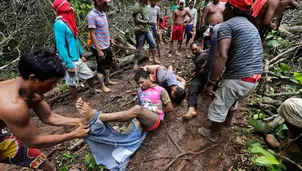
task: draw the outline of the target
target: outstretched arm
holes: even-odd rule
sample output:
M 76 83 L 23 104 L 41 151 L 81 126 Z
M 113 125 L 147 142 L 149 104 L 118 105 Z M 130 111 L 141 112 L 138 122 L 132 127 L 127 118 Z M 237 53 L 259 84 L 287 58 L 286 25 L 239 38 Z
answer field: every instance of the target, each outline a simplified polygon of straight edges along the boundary
M 265 15 L 263 23 L 264 27 L 267 28 L 271 29 L 272 27 L 272 21 L 273 15 L 274 15 L 277 8 L 279 4 L 279 0 L 268 0 L 268 7 L 266 12 Z

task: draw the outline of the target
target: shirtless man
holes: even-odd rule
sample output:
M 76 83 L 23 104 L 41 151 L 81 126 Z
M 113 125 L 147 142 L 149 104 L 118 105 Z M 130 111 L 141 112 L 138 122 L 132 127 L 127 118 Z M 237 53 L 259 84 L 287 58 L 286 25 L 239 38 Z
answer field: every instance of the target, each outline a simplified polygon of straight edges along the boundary
M 206 25 L 210 25 L 213 26 L 222 22 L 223 22 L 223 12 L 225 8 L 225 3 L 221 2 L 218 0 L 213 0 L 213 2 L 209 4 L 205 7 L 203 17 L 203 21 L 202 23 Z
M 182 42 L 183 38 L 184 32 L 185 27 L 193 20 L 193 17 L 188 10 L 185 9 L 185 0 L 180 0 L 178 9 L 176 9 L 173 13 L 173 26 L 172 37 L 170 45 L 170 52 L 169 56 L 171 57 L 172 55 L 173 45 L 173 41 L 178 41 L 178 45 L 179 45 L 178 49 L 175 54 L 179 56 L 178 51 L 181 47 Z M 187 16 L 189 16 L 189 20 L 185 20 L 186 15 Z
M 65 76 L 65 69 L 58 56 L 48 50 L 36 49 L 25 53 L 20 59 L 18 67 L 20 76 L 15 79 L 4 81 L 0 83 L 0 91 L 1 95 L 0 102 L 0 129 L 8 128 L 12 134 L 7 135 L 0 132 L 0 161 L 25 167 L 29 167 L 35 169 L 39 168 L 45 171 L 50 171 L 54 170 L 44 154 L 40 152 L 37 148 L 49 147 L 75 138 L 81 138 L 87 135 L 90 129 L 85 129 L 82 119 L 65 117 L 51 112 L 50 107 L 43 98 L 43 94 L 49 91 L 57 85 L 57 81 Z M 43 123 L 54 126 L 81 126 L 72 132 L 63 134 L 41 135 L 29 114 L 29 109 L 33 109 L 33 111 Z
M 276 30 L 277 29 L 279 24 L 280 24 L 283 13 L 288 7 L 293 8 L 298 8 L 299 6 L 298 2 L 294 0 L 281 0 L 283 1 L 277 0 L 256 0 L 253 5 L 250 20 L 257 28 L 259 31 L 262 41 L 267 33 L 269 31 L 272 29 Z M 273 22 L 273 21 L 274 16 L 276 21 Z

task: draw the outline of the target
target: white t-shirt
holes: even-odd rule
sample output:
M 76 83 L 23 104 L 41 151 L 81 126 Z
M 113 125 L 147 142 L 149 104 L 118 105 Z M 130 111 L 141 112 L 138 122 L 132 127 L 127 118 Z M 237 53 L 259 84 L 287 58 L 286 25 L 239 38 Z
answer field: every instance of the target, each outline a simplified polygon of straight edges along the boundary
M 152 7 L 149 5 L 148 4 L 149 16 L 149 21 L 152 22 L 157 22 L 157 16 L 159 16 L 160 12 L 160 8 L 158 6 Z
M 194 27 L 196 27 L 197 19 L 197 10 L 195 8 L 189 9 L 191 8 L 187 7 L 184 9 L 188 10 L 193 17 L 193 19 L 190 23 L 191 25 L 192 23 Z M 189 18 L 190 17 L 186 16 L 186 20 L 189 20 Z

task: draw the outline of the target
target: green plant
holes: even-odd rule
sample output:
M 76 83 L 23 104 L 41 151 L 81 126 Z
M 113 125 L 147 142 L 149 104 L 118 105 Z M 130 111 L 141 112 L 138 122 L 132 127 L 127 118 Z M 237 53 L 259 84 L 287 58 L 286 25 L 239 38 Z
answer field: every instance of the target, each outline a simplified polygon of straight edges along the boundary
M 266 38 L 266 42 L 267 40 L 266 46 L 269 52 L 276 54 L 281 52 L 280 51 L 281 47 L 285 45 L 287 40 L 282 37 L 281 36 L 277 31 L 271 30 L 273 31 L 269 32 L 268 36 Z
M 85 156 L 84 161 L 83 161 L 87 171 L 104 171 L 105 169 L 105 167 L 103 166 L 98 166 L 92 154 L 91 153 L 87 153 Z
M 68 171 L 74 162 L 75 160 L 78 156 L 72 153 L 68 152 L 69 153 L 64 153 L 60 163 L 59 166 L 61 171 Z
M 274 133 L 275 135 L 281 139 L 284 139 L 286 137 L 288 130 L 287 126 L 285 125 L 287 124 L 281 124 L 283 125 L 279 125 L 275 128 Z
M 60 92 L 63 93 L 67 93 L 69 91 L 68 86 L 67 84 L 62 84 L 58 86 Z
M 302 72 L 294 72 L 293 77 L 294 79 L 299 81 L 301 85 L 302 83 Z
M 281 63 L 275 67 L 274 68 L 274 72 L 278 75 L 280 76 L 282 72 L 290 71 L 291 67 L 288 65 L 284 63 Z
M 249 119 L 249 121 L 248 121 L 250 125 L 254 126 L 256 131 L 262 133 L 268 133 L 270 130 L 270 126 L 266 123 L 260 120 Z

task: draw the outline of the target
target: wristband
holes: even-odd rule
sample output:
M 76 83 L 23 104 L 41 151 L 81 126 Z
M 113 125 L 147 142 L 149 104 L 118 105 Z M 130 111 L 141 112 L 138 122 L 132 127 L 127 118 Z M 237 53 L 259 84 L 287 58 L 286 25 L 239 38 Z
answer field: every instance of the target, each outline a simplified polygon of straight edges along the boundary
M 207 86 L 212 86 L 216 85 L 217 81 L 214 81 L 209 78 L 207 81 Z

